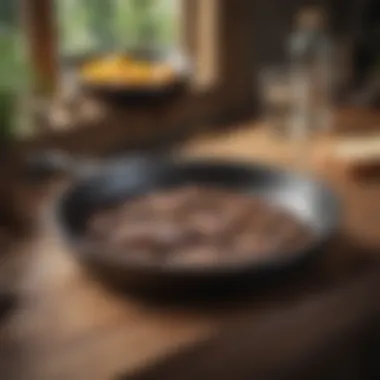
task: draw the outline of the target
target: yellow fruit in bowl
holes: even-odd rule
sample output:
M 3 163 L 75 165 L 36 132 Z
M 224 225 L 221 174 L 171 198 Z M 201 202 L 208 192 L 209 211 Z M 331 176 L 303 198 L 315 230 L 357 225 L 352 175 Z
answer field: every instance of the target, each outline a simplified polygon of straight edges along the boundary
M 80 72 L 85 81 L 95 83 L 108 84 L 121 84 L 127 86 L 138 86 L 161 85 L 168 83 L 175 79 L 175 70 L 167 63 L 151 63 L 138 60 L 134 60 L 128 57 L 117 55 L 102 58 L 89 62 L 83 66 Z

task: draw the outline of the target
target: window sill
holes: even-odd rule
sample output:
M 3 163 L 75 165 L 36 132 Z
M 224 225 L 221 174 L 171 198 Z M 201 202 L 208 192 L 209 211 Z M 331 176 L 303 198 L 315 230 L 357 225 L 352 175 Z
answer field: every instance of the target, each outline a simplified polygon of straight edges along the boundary
M 210 89 L 206 90 L 192 90 L 166 105 L 148 108 L 144 107 L 131 109 L 115 107 L 107 111 L 107 116 L 95 121 L 78 123 L 65 130 L 59 131 L 47 127 L 39 135 L 15 142 L 15 149 L 24 152 L 45 149 L 54 148 L 77 153 L 100 155 L 116 150 L 142 149 L 164 144 L 166 145 L 189 133 L 193 133 L 207 129 L 210 125 L 224 123 L 227 119 L 230 123 L 247 115 L 251 108 L 251 103 L 245 105 L 238 101 L 232 102 L 225 96 L 225 92 L 218 89 Z

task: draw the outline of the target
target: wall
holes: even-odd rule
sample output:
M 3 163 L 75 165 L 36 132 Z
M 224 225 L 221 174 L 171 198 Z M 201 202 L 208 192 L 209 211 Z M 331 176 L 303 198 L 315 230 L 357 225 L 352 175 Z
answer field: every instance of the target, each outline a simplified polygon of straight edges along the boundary
M 361 8 L 361 3 L 366 2 L 358 0 L 267 0 L 265 1 L 255 1 L 253 15 L 254 35 L 253 48 L 259 64 L 263 65 L 267 63 L 284 62 L 286 57 L 285 45 L 287 37 L 291 31 L 294 17 L 297 11 L 304 6 L 311 5 L 317 5 L 326 10 L 332 35 L 338 39 L 345 36 L 350 36 L 358 24 L 357 15 Z
M 336 58 L 339 69 L 339 78 L 336 78 L 338 85 L 336 91 L 337 99 L 342 99 L 352 87 L 353 82 L 352 77 L 353 72 L 352 63 L 353 56 L 352 47 L 355 36 L 360 28 L 360 24 L 361 12 L 368 0 L 266 0 L 264 1 L 255 1 L 252 20 L 254 30 L 253 35 L 253 50 L 255 55 L 258 68 L 264 67 L 267 65 L 279 65 L 287 63 L 287 57 L 286 48 L 287 38 L 291 32 L 293 24 L 294 16 L 298 10 L 304 6 L 311 5 L 317 5 L 322 7 L 327 13 L 330 34 L 334 41 L 336 48 Z

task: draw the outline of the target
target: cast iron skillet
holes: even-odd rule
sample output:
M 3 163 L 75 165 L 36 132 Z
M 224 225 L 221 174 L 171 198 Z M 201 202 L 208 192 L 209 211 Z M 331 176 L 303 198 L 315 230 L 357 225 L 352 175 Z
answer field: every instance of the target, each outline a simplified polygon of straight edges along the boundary
M 193 161 L 176 161 L 172 159 L 142 156 L 116 159 L 92 170 L 78 174 L 73 186 L 64 193 L 57 203 L 56 216 L 62 231 L 80 259 L 97 274 L 107 278 L 109 282 L 119 285 L 129 285 L 156 290 L 160 288 L 177 290 L 188 286 L 193 289 L 204 289 L 205 282 L 217 284 L 222 287 L 226 286 L 228 280 L 246 275 L 251 280 L 263 274 L 275 274 L 296 266 L 315 255 L 334 233 L 339 223 L 339 203 L 335 195 L 320 181 L 303 175 L 273 167 L 238 162 L 201 160 Z M 298 251 L 292 252 L 279 252 L 277 257 L 260 264 L 254 261 L 203 268 L 166 266 L 151 263 L 131 264 L 120 255 L 101 251 L 87 251 L 83 241 L 86 221 L 93 212 L 107 204 L 162 188 L 173 187 L 189 183 L 217 186 L 248 194 L 257 195 L 288 209 L 293 216 L 307 224 L 312 230 L 315 237 L 311 244 Z M 65 167 L 61 160 L 56 159 L 55 166 Z M 71 167 L 81 168 L 80 164 Z

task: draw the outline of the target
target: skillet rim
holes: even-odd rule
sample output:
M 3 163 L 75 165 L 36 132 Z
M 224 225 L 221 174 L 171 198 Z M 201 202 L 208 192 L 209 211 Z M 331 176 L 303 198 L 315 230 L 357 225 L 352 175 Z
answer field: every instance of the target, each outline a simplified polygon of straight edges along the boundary
M 98 173 L 75 180 L 69 187 L 65 189 L 55 204 L 55 215 L 60 233 L 64 236 L 64 240 L 69 243 L 75 257 L 87 264 L 93 264 L 107 267 L 108 269 L 122 271 L 127 275 L 132 272 L 148 275 L 156 275 L 168 277 L 181 277 L 196 276 L 209 277 L 241 274 L 248 272 L 273 270 L 290 268 L 317 252 L 330 241 L 333 236 L 339 229 L 342 211 L 341 203 L 338 196 L 325 181 L 318 179 L 307 173 L 299 172 L 279 166 L 241 160 L 233 160 L 201 158 L 191 159 L 179 159 L 166 158 L 160 161 L 150 158 L 151 164 L 162 168 L 167 165 L 177 168 L 185 168 L 192 165 L 219 168 L 227 168 L 231 170 L 242 170 L 251 172 L 259 170 L 289 179 L 293 179 L 317 187 L 327 195 L 334 210 L 331 214 L 330 226 L 319 236 L 306 246 L 296 250 L 279 255 L 268 256 L 265 260 L 259 261 L 254 258 L 236 262 L 220 263 L 211 266 L 171 265 L 148 262 L 141 263 L 125 260 L 122 255 L 107 255 L 101 250 L 96 253 L 92 250 L 88 252 L 81 241 L 80 233 L 75 233 L 73 228 L 68 226 L 63 215 L 65 204 L 80 187 L 90 183 L 94 180 L 112 175 L 112 173 L 106 169 Z

